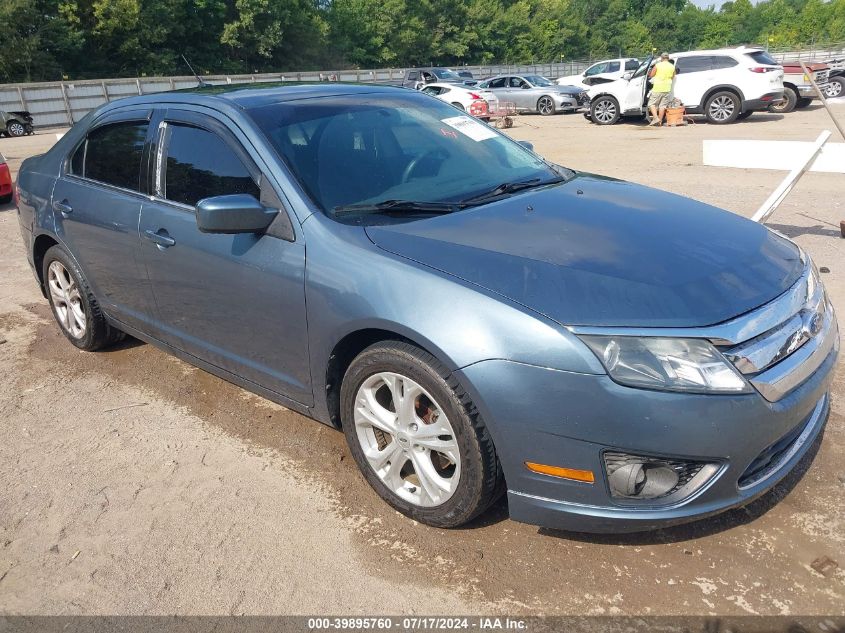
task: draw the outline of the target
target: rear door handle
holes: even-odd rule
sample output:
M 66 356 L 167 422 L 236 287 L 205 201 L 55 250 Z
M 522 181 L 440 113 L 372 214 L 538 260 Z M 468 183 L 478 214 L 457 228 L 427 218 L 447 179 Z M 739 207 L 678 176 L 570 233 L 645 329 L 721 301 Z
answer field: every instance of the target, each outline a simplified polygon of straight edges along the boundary
M 176 241 L 167 234 L 166 230 L 160 228 L 158 232 L 151 230 L 146 230 L 144 234 L 146 238 L 162 248 L 166 248 L 175 245 Z
M 66 216 L 72 213 L 73 209 L 66 199 L 61 201 L 55 201 L 51 204 L 54 211 L 59 212 L 63 215 Z

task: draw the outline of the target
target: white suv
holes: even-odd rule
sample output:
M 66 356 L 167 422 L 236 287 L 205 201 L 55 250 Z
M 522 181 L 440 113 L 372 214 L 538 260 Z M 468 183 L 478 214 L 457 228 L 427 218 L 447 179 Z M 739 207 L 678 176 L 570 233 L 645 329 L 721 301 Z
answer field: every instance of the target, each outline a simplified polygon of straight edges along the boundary
M 681 101 L 689 114 L 703 114 L 709 123 L 724 124 L 747 118 L 755 111 L 766 110 L 771 103 L 781 100 L 784 92 L 783 79 L 783 68 L 762 49 L 741 47 L 739 48 L 683 52 L 671 55 L 670 59 L 675 64 L 677 71 L 672 90 L 674 97 Z M 616 81 L 594 86 L 589 89 L 590 107 L 585 116 L 595 123 L 606 126 L 615 123 L 622 117 L 644 116 L 648 110 L 646 106 L 649 87 L 646 75 L 654 60 L 650 58 L 635 71 Z
M 635 58 L 620 58 L 616 59 L 604 60 L 596 63 L 587 68 L 584 72 L 580 74 L 561 77 L 556 80 L 557 85 L 581 86 L 588 87 L 610 82 L 622 78 L 626 72 L 631 72 L 636 70 L 640 65 L 640 61 Z

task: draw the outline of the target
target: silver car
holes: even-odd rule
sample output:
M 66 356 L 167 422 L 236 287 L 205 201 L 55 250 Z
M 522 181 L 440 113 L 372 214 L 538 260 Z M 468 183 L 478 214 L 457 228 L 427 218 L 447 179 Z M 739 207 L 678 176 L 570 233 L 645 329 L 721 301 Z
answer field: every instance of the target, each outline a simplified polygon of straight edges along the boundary
M 544 77 L 535 75 L 501 75 L 483 81 L 476 87 L 492 91 L 501 102 L 512 102 L 519 112 L 536 112 L 542 115 L 550 115 L 560 112 L 573 112 L 589 103 L 586 91 L 581 88 L 573 86 L 559 86 Z

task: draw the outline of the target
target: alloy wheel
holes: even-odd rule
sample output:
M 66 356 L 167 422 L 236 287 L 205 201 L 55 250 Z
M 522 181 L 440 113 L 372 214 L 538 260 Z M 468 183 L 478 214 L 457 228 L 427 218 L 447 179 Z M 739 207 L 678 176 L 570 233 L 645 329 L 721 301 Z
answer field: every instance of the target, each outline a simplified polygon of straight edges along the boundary
M 361 384 L 356 395 L 354 409 L 354 420 L 356 435 L 366 460 L 375 473 L 390 490 L 405 501 L 421 507 L 434 507 L 442 504 L 452 497 L 459 483 L 461 471 L 461 461 L 459 449 L 452 426 L 443 410 L 423 387 L 410 378 L 391 372 L 380 372 L 369 377 Z
M 554 111 L 554 105 L 552 99 L 549 97 L 541 97 L 538 103 L 538 110 L 541 115 L 551 115 Z
M 7 130 L 10 136 L 17 137 L 25 135 L 25 129 L 23 125 L 16 121 L 14 121 L 8 125 Z
M 828 98 L 834 98 L 838 97 L 842 94 L 843 84 L 835 80 L 831 80 L 826 89 L 825 90 L 825 96 Z
M 593 115 L 600 123 L 610 123 L 616 116 L 616 106 L 611 100 L 607 99 L 597 103 L 594 110 Z
M 86 317 L 79 288 L 75 280 L 61 262 L 53 260 L 48 269 L 48 285 L 54 311 L 59 322 L 70 335 L 81 340 L 86 334 Z
M 735 109 L 735 103 L 729 96 L 719 96 L 712 101 L 709 108 L 709 113 L 711 118 L 716 121 L 727 121 L 732 115 Z

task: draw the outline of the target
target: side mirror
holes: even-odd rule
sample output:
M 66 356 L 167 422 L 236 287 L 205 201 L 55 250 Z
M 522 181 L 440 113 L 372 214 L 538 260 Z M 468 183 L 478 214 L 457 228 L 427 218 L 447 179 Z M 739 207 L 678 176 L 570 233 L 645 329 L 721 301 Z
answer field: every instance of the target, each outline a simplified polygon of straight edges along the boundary
M 196 206 L 196 220 L 199 230 L 204 233 L 236 234 L 241 233 L 255 233 L 264 231 L 278 214 L 278 210 L 265 208 L 254 196 L 247 194 L 233 194 L 206 198 L 199 201 Z
M 521 145 L 530 151 L 534 151 L 534 146 L 532 142 L 523 140 L 520 140 L 516 142 Z
M 632 71 L 628 71 L 623 74 L 623 78 L 628 81 L 633 77 L 634 72 Z

